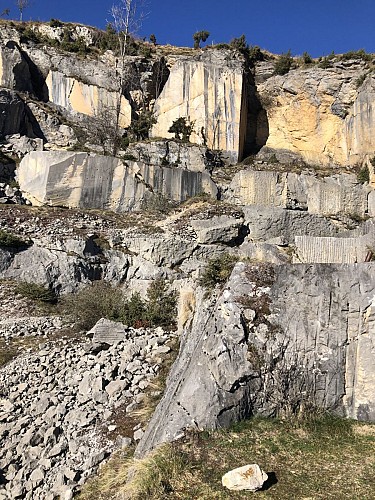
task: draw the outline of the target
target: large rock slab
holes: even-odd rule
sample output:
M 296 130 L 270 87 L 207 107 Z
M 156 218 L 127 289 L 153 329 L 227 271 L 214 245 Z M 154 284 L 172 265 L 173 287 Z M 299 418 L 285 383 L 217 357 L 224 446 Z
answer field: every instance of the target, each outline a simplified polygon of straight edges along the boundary
M 243 226 L 243 219 L 221 214 L 220 216 L 214 216 L 210 219 L 196 220 L 192 219 L 190 223 L 197 235 L 197 239 L 198 243 L 203 244 L 222 243 L 227 244 L 236 242 L 240 237 L 240 231 Z
M 71 251 L 63 251 L 53 246 L 49 248 L 44 246 L 42 240 L 23 251 L 17 253 L 3 265 L 1 276 L 7 278 L 33 283 L 50 286 L 57 293 L 70 293 L 76 291 L 81 286 L 101 277 L 102 271 L 99 258 L 92 255 L 87 254 L 83 256 L 78 255 Z M 76 248 L 75 244 L 72 248 Z
M 338 227 L 330 220 L 325 217 L 298 210 L 290 210 L 274 207 L 250 205 L 243 208 L 245 223 L 249 228 L 248 240 L 255 242 L 258 241 L 269 241 L 273 242 L 277 241 L 280 244 L 287 244 L 294 243 L 295 236 L 301 236 L 305 235 L 314 236 L 335 236 L 338 232 Z
M 253 205 L 289 209 L 306 210 L 311 213 L 328 216 L 338 214 L 354 215 L 363 217 L 368 211 L 368 196 L 371 189 L 368 185 L 361 185 L 354 174 L 339 174 L 328 177 L 320 178 L 312 175 L 289 173 L 273 171 L 259 171 L 250 169 L 238 172 L 234 177 L 228 189 L 224 194 L 223 199 L 230 202 L 243 205 Z
M 271 415 L 292 413 L 310 405 L 361 420 L 375 420 L 375 369 L 371 359 L 375 354 L 374 302 L 375 290 L 375 264 L 336 265 L 318 264 L 312 265 L 250 266 L 238 262 L 219 299 L 208 302 L 198 294 L 195 311 L 186 324 L 179 355 L 169 375 L 166 392 L 136 450 L 139 457 L 162 442 L 175 440 L 189 427 L 201 429 L 226 426 L 235 421 L 254 414 Z
M 88 335 L 92 335 L 92 340 L 94 344 L 99 344 L 103 343 L 111 345 L 114 345 L 125 340 L 126 340 L 126 331 L 124 327 L 121 323 L 109 320 L 105 318 L 101 318 L 88 333 Z
M 347 238 L 300 236 L 295 236 L 295 251 L 294 262 L 315 263 L 350 263 L 365 262 L 370 252 L 374 252 L 375 246 L 375 238 L 374 234 L 370 234 L 363 236 Z
M 178 202 L 203 192 L 216 196 L 217 189 L 207 172 L 195 172 L 175 167 L 159 167 L 138 162 L 132 162 L 124 163 L 117 158 L 62 151 L 48 152 L 32 152 L 23 159 L 18 170 L 18 179 L 21 190 L 34 205 L 42 205 L 106 209 L 121 212 L 142 208 L 145 200 L 152 198 L 153 192 Z

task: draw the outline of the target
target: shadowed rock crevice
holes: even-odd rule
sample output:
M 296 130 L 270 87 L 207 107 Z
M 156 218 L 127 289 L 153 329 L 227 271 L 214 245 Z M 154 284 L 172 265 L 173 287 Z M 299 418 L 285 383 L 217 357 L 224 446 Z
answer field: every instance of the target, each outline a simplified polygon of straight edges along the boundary
M 49 99 L 49 95 L 47 86 L 45 81 L 45 77 L 42 73 L 40 69 L 29 56 L 25 51 L 20 49 L 20 53 L 27 64 L 30 75 L 30 80 L 32 87 L 33 92 L 38 99 L 46 103 Z
M 245 131 L 243 135 L 243 144 L 240 148 L 240 160 L 241 160 L 251 155 L 256 155 L 266 143 L 269 135 L 269 125 L 267 113 L 260 99 L 255 82 L 254 77 L 250 71 L 246 71 L 244 78 L 244 100 L 245 104 L 242 113 L 245 115 L 243 119 Z

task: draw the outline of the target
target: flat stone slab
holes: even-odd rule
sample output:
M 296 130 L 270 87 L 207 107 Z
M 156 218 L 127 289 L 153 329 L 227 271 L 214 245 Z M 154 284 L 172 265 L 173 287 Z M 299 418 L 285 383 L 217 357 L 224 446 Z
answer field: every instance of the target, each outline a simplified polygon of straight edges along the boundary
M 88 335 L 93 335 L 92 339 L 93 343 L 97 344 L 104 343 L 111 345 L 116 344 L 126 339 L 126 330 L 123 324 L 116 322 L 103 318 L 101 318 L 96 324 L 88 333 Z

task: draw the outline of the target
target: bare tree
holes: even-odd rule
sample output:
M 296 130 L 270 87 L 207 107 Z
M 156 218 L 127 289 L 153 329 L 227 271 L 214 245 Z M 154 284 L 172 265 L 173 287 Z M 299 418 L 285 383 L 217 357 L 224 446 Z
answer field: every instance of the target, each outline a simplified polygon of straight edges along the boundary
M 15 3 L 20 13 L 20 21 L 23 21 L 23 13 L 26 8 L 29 7 L 30 3 L 30 0 L 16 0 Z
M 111 23 L 117 35 L 119 44 L 119 52 L 120 58 L 119 62 L 123 64 L 127 51 L 130 37 L 136 35 L 138 32 L 146 15 L 143 9 L 145 5 L 144 0 L 120 0 L 119 4 L 114 4 L 110 10 L 110 14 L 112 19 Z
M 121 146 L 122 139 L 121 130 L 118 123 L 117 116 L 118 109 L 107 105 L 102 107 L 93 117 L 95 121 L 93 125 L 88 128 L 88 134 L 89 140 L 95 144 L 100 146 L 104 155 L 109 155 L 116 156 Z
M 114 4 L 110 10 L 111 20 L 111 24 L 116 33 L 118 40 L 119 56 L 116 60 L 116 71 L 118 83 L 118 93 L 115 125 L 116 133 L 119 136 L 119 125 L 121 110 L 121 97 L 125 92 L 129 94 L 137 85 L 139 79 L 137 73 L 133 67 L 126 68 L 126 57 L 128 50 L 129 42 L 132 36 L 137 34 L 142 24 L 145 14 L 143 10 L 145 3 L 143 0 L 120 0 L 118 4 Z

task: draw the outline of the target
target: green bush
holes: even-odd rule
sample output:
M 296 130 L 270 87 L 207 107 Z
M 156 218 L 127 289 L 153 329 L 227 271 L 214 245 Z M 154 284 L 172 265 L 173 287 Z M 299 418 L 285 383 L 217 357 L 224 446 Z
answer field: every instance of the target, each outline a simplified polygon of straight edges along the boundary
M 180 117 L 173 121 L 171 126 L 168 130 L 169 133 L 175 133 L 175 139 L 180 140 L 184 142 L 189 142 L 190 136 L 193 131 L 194 123 L 190 123 L 186 117 Z
M 248 46 L 245 35 L 243 33 L 240 37 L 232 39 L 229 44 L 231 48 L 239 51 L 242 52 L 246 51 L 248 48 Z
M 54 28 L 63 27 L 63 23 L 58 19 L 51 18 L 50 22 L 49 23 L 50 27 Z
M 352 60 L 350 59 L 359 60 L 357 59 L 367 62 L 371 61 L 374 57 L 372 55 L 367 53 L 364 49 L 359 49 L 361 50 L 353 51 L 349 51 L 343 54 L 342 53 L 341 59 L 344 60 Z
M 149 133 L 151 128 L 157 121 L 151 111 L 145 110 L 140 112 L 137 118 L 133 120 L 127 131 L 130 139 L 134 141 L 138 141 L 146 139 L 149 137 Z
M 177 297 L 175 291 L 168 291 L 167 285 L 165 280 L 161 278 L 156 278 L 150 285 L 147 292 L 147 297 L 148 301 L 147 308 L 147 319 L 152 327 L 160 326 L 164 328 L 173 329 L 175 326 L 175 320 L 177 312 Z
M 149 211 L 147 212 L 152 212 L 164 214 L 168 214 L 172 209 L 176 207 L 176 203 L 172 200 L 160 193 L 155 193 L 148 198 L 145 198 L 142 203 L 142 210 Z
M 212 290 L 218 284 L 223 285 L 229 278 L 237 260 L 235 256 L 228 254 L 224 254 L 219 257 L 211 259 L 209 259 L 208 263 L 204 271 L 199 280 L 199 284 L 208 290 Z
M 64 312 L 72 316 L 80 328 L 90 330 L 100 318 L 105 318 L 119 322 L 124 315 L 123 306 L 124 308 L 124 296 L 120 290 L 103 281 L 95 281 L 93 284 L 86 287 L 76 294 L 65 297 L 62 301 L 62 307 Z
M 232 39 L 229 44 L 230 48 L 237 50 L 243 54 L 248 61 L 250 65 L 254 65 L 255 62 L 264 60 L 264 55 L 259 47 L 260 46 L 249 46 L 246 40 L 245 35 L 241 35 L 240 37 Z
M 364 73 L 357 78 L 355 82 L 356 88 L 359 89 L 362 85 L 366 79 L 368 74 Z
M 23 29 L 24 28 L 21 28 L 21 32 L 20 41 L 22 43 L 32 42 L 37 43 L 41 43 L 44 41 L 44 37 L 37 32 L 32 29 L 32 28 L 28 26 Z
M 247 52 L 250 63 L 254 64 L 255 62 L 264 60 L 264 55 L 259 46 L 255 45 L 256 46 L 248 46 Z
M 100 51 L 113 50 L 115 53 L 119 48 L 119 42 L 117 34 L 115 30 L 112 25 L 113 24 L 108 23 L 105 31 L 100 31 L 100 32 L 96 41 L 96 46 Z
M 4 230 L 0 230 L 0 247 L 13 248 L 20 248 L 27 247 L 30 243 L 23 240 L 17 236 Z
M 147 292 L 147 297 L 145 301 L 137 291 L 127 298 L 119 288 L 112 287 L 109 283 L 102 281 L 97 281 L 83 289 L 75 295 L 64 298 L 62 302 L 62 307 L 65 313 L 72 316 L 80 328 L 90 330 L 100 318 L 106 318 L 115 321 L 119 321 L 129 326 L 136 327 L 155 327 L 174 328 L 175 324 L 177 297 L 174 291 L 168 292 L 165 280 L 158 278 L 152 282 Z
M 302 62 L 306 65 L 314 63 L 312 58 L 308 52 L 304 52 L 302 56 Z
M 138 292 L 134 292 L 128 300 L 124 302 L 124 305 L 122 317 L 120 318 L 123 323 L 132 326 L 136 328 L 145 327 L 149 327 L 149 322 L 147 316 L 147 311 L 146 302 L 142 298 Z
M 26 298 L 30 299 L 34 301 L 42 303 L 54 304 L 58 301 L 56 295 L 54 291 L 42 285 L 34 283 L 25 282 L 21 282 L 15 287 L 15 292 L 21 295 Z
M 332 66 L 331 59 L 330 61 L 329 57 L 323 57 L 320 61 L 318 65 L 320 68 L 325 69 L 331 68 Z
M 60 45 L 60 48 L 68 52 L 76 53 L 85 54 L 90 52 L 90 50 L 87 46 L 83 38 L 79 37 L 76 41 L 71 41 L 63 40 Z
M 149 44 L 142 43 L 140 44 L 139 45 L 139 55 L 140 55 L 147 59 L 151 57 L 152 55 L 152 50 Z
M 274 74 L 277 75 L 283 75 L 287 74 L 290 70 L 292 66 L 293 62 L 293 58 L 291 56 L 291 52 L 289 49 L 288 52 L 281 54 L 278 58 L 275 64 Z
M 364 184 L 369 182 L 370 178 L 370 174 L 369 170 L 367 166 L 365 166 L 358 172 L 357 177 L 357 179 L 359 183 Z

